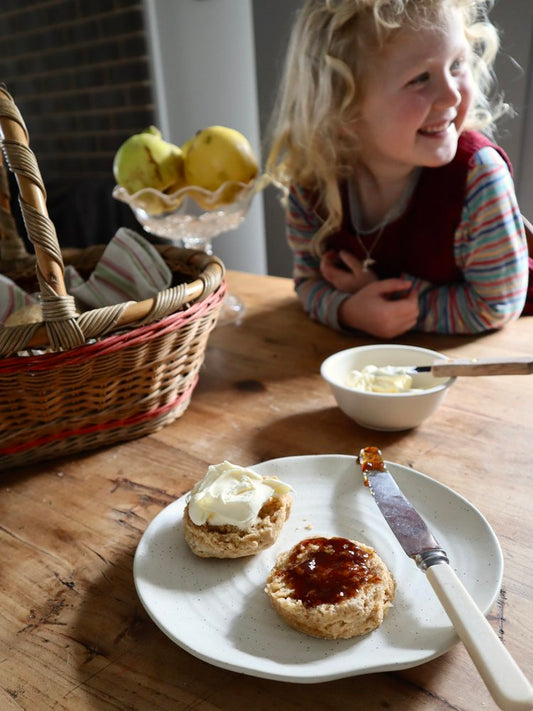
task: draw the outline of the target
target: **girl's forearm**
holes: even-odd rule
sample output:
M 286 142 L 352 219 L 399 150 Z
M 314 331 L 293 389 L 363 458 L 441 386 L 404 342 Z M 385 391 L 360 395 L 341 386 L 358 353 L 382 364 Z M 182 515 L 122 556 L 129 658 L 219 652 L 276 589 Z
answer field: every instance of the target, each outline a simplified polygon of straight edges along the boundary
M 333 288 L 329 283 L 324 280 L 319 278 L 313 279 L 295 279 L 295 288 L 298 296 L 303 308 L 310 317 L 314 320 L 336 330 L 344 329 L 339 320 L 339 310 L 341 305 L 350 295 L 339 291 Z

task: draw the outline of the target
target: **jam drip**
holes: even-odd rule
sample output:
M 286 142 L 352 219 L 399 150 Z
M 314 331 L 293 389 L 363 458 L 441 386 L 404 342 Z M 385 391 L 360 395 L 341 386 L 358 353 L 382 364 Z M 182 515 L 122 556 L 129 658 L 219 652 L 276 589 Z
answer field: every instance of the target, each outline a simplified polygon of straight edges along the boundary
M 282 572 L 283 581 L 292 589 L 291 598 L 301 600 L 305 607 L 311 607 L 323 604 L 334 604 L 355 596 L 366 583 L 380 582 L 380 578 L 368 568 L 368 561 L 371 555 L 348 539 L 337 537 L 329 538 L 317 537 L 303 540 L 293 548 Z
M 361 449 L 358 457 L 362 472 L 366 474 L 378 471 L 382 472 L 386 470 L 382 454 L 379 448 L 372 446 Z

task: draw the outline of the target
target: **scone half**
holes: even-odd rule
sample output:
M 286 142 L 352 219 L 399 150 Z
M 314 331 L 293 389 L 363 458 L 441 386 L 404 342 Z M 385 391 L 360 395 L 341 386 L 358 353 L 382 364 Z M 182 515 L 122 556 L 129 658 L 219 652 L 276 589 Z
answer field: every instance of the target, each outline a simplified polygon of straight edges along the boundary
M 189 513 L 189 502 L 185 507 L 183 520 L 185 540 L 194 554 L 200 557 L 209 558 L 235 558 L 253 555 L 271 546 L 277 539 L 284 525 L 290 514 L 292 505 L 292 495 L 290 491 L 280 496 L 274 496 L 264 503 L 258 514 L 257 521 L 245 530 L 233 525 L 226 525 L 216 526 L 205 523 L 197 526 L 191 519 Z
M 330 639 L 345 639 L 367 634 L 381 625 L 392 603 L 396 588 L 395 580 L 385 564 L 374 549 L 362 543 L 343 538 L 316 537 L 301 541 L 288 551 L 279 555 L 267 579 L 265 590 L 275 610 L 285 622 L 295 629 L 315 637 Z

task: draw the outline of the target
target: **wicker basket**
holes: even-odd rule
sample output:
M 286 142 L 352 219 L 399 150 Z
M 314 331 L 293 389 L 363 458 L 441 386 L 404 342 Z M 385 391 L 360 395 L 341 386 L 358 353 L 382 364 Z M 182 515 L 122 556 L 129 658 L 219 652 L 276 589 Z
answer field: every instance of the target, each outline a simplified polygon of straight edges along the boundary
M 17 178 L 20 202 L 29 239 L 35 248 L 35 255 L 28 254 L 11 218 L 5 174 L 0 182 L 0 271 L 29 292 L 40 291 L 43 311 L 43 323 L 0 328 L 0 470 L 85 451 L 148 434 L 175 420 L 186 410 L 199 376 L 209 333 L 214 329 L 226 289 L 223 263 L 218 259 L 199 251 L 167 246 L 156 246 L 174 276 L 172 286 L 151 299 L 95 309 L 78 315 L 73 298 L 65 292 L 64 264 L 73 264 L 85 278 L 93 271 L 106 245 L 61 251 L 46 208 L 46 194 L 35 158 L 29 147 L 25 124 L 10 95 L 0 88 L 1 147 L 7 164 Z

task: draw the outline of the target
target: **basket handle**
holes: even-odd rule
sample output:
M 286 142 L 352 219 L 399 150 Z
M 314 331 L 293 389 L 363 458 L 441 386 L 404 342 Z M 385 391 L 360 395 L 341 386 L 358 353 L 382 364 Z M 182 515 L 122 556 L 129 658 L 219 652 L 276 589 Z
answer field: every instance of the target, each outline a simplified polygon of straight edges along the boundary
M 55 228 L 48 215 L 46 203 L 46 193 L 38 165 L 34 155 L 29 146 L 29 136 L 23 119 L 11 96 L 4 88 L 0 87 L 0 129 L 2 150 L 7 164 L 16 177 L 19 189 L 19 199 L 28 236 L 35 249 L 37 275 L 43 299 L 67 295 L 64 280 L 64 266 Z

